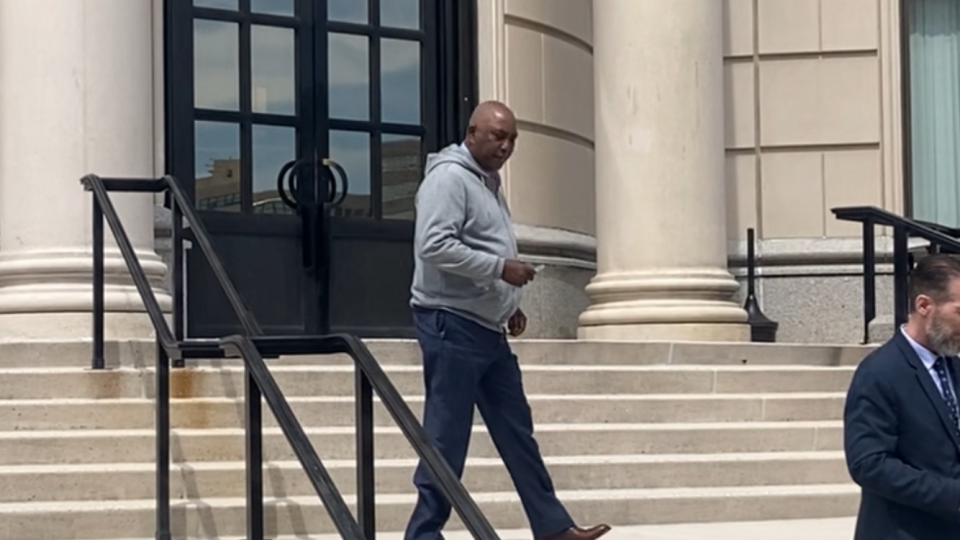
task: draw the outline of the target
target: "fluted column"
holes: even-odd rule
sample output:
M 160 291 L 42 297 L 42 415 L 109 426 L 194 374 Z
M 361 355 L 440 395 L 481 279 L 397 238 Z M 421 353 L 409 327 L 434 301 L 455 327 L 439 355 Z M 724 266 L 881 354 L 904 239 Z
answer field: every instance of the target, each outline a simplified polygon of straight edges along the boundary
M 119 177 L 152 177 L 155 173 L 154 99 L 160 99 L 154 74 L 153 0 L 4 0 L 0 2 L 0 340 L 62 340 L 91 338 L 91 195 L 83 191 L 78 179 L 87 173 Z M 107 229 L 107 337 L 127 338 L 150 337 L 150 328 L 128 273 Z M 153 248 L 153 199 L 146 194 L 113 194 L 115 204 L 148 276 L 159 283 L 165 267 Z M 168 308 L 171 298 L 161 294 L 161 302 Z
M 719 0 L 672 0 L 666 1 L 600 0 L 593 2 L 598 274 L 586 288 L 592 304 L 580 317 L 580 339 L 699 340 L 741 341 L 749 338 L 746 314 L 731 298 L 739 286 L 727 270 L 725 221 L 722 4 Z

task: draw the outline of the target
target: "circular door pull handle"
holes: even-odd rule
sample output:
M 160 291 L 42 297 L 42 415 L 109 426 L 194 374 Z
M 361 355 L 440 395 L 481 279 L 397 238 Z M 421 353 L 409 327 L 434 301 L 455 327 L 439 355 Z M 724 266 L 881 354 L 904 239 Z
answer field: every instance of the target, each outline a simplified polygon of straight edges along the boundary
M 349 192 L 349 182 L 347 173 L 342 166 L 329 157 L 322 160 L 322 164 L 326 167 L 330 169 L 332 173 L 330 177 L 330 199 L 329 203 L 333 206 L 338 206 L 342 204 Z M 341 188 L 338 192 L 337 188 L 337 177 L 339 177 Z
M 295 185 L 293 180 L 288 178 L 288 176 L 301 160 L 294 159 L 284 164 L 278 172 L 276 188 L 279 196 L 283 203 L 295 211 L 298 206 L 296 199 Z

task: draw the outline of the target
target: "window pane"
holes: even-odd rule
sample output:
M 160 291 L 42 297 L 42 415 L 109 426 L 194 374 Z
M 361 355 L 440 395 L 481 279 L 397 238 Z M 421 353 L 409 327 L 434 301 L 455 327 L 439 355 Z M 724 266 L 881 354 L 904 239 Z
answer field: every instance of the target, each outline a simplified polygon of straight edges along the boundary
M 236 212 L 240 211 L 240 189 L 241 184 L 239 126 L 235 124 L 218 122 L 199 121 L 195 122 L 195 173 L 196 183 L 195 192 L 197 208 L 201 210 L 231 211 Z
M 381 0 L 380 5 L 380 26 L 415 29 L 420 29 L 420 6 L 421 0 Z
M 233 10 L 238 10 L 238 0 L 194 0 L 194 6 L 199 7 L 213 8 Z
M 239 58 L 238 25 L 233 23 L 203 20 L 194 20 L 194 90 L 195 106 L 199 108 L 223 109 L 234 110 L 239 109 Z
M 382 121 L 392 123 L 421 124 L 420 65 L 420 43 L 416 41 L 383 39 L 381 49 L 381 87 Z
M 414 219 L 415 195 L 422 177 L 421 156 L 421 142 L 419 137 L 384 134 L 382 141 L 382 215 L 384 219 L 399 219 L 410 220 Z
M 954 0 L 914 0 L 903 4 L 907 11 L 904 15 L 909 31 L 909 64 L 910 130 L 912 178 L 912 217 L 954 227 L 960 226 L 960 159 L 956 150 L 960 144 L 960 80 L 957 60 L 960 49 L 960 5 Z
M 295 158 L 296 150 L 296 132 L 294 128 L 278 126 L 254 125 L 252 133 L 253 141 L 253 154 L 252 158 L 253 174 L 253 212 L 258 213 L 292 213 L 291 209 L 282 202 L 277 191 L 277 176 L 281 168 L 288 162 Z
M 261 13 L 285 16 L 294 16 L 294 0 L 251 0 L 251 11 Z
M 294 30 L 281 27 L 253 26 L 251 30 L 251 39 L 252 108 L 253 112 L 292 115 L 296 110 L 296 100 L 295 96 L 296 78 L 295 37 Z
M 368 0 L 328 0 L 328 16 L 329 20 L 355 23 L 364 24 L 368 24 Z
M 367 37 L 332 33 L 329 36 L 329 105 L 331 118 L 357 120 L 369 120 L 369 41 Z
M 340 164 L 344 169 L 347 175 L 349 183 L 348 194 L 339 208 L 335 209 L 335 215 L 350 217 L 368 217 L 372 216 L 370 194 L 370 133 L 362 132 L 330 131 L 330 158 Z M 343 188 L 339 183 L 337 189 Z

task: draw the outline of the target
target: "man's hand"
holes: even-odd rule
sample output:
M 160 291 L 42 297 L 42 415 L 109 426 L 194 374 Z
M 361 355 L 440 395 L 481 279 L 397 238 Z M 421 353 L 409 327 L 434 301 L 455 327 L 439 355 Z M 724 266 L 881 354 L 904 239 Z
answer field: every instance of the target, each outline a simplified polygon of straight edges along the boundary
M 534 279 L 536 272 L 533 266 L 522 261 L 510 259 L 505 261 L 502 272 L 501 277 L 505 282 L 518 287 L 522 287 Z
M 508 327 L 509 334 L 514 337 L 517 337 L 524 333 L 527 323 L 527 319 L 524 313 L 519 309 L 509 318 Z

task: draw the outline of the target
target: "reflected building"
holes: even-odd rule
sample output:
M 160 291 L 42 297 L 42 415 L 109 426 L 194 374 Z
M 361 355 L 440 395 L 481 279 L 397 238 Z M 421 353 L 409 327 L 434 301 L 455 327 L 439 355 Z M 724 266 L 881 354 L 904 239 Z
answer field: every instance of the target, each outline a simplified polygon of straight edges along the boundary
M 420 140 L 415 138 L 403 138 L 384 142 L 382 148 L 382 165 L 383 169 L 382 182 L 382 206 L 384 219 L 401 219 L 410 220 L 414 218 L 415 198 L 419 183 L 422 177 L 422 162 Z
M 240 195 L 237 187 L 240 183 L 240 160 L 237 158 L 213 159 L 207 170 L 208 175 L 196 177 L 195 198 L 197 210 L 210 211 L 224 211 L 239 212 L 241 204 Z
M 196 177 L 195 198 L 197 210 L 208 211 L 241 212 L 241 196 L 237 186 L 241 183 L 241 173 L 240 160 L 235 157 L 225 159 L 214 159 L 207 171 L 208 175 Z M 287 214 L 293 211 L 277 195 L 276 189 L 275 190 L 254 191 L 252 205 L 254 213 L 277 214 Z
M 382 146 L 382 206 L 384 219 L 412 220 L 414 216 L 415 195 L 422 177 L 422 159 L 419 139 L 413 138 L 385 141 Z M 195 199 L 198 210 L 239 212 L 241 207 L 241 197 L 237 187 L 241 184 L 240 160 L 236 158 L 213 159 L 207 170 L 207 175 L 196 177 Z M 341 204 L 332 209 L 332 216 L 366 218 L 370 215 L 369 193 L 361 194 L 348 193 Z M 253 191 L 253 212 L 272 214 L 293 212 L 279 197 L 275 189 Z

